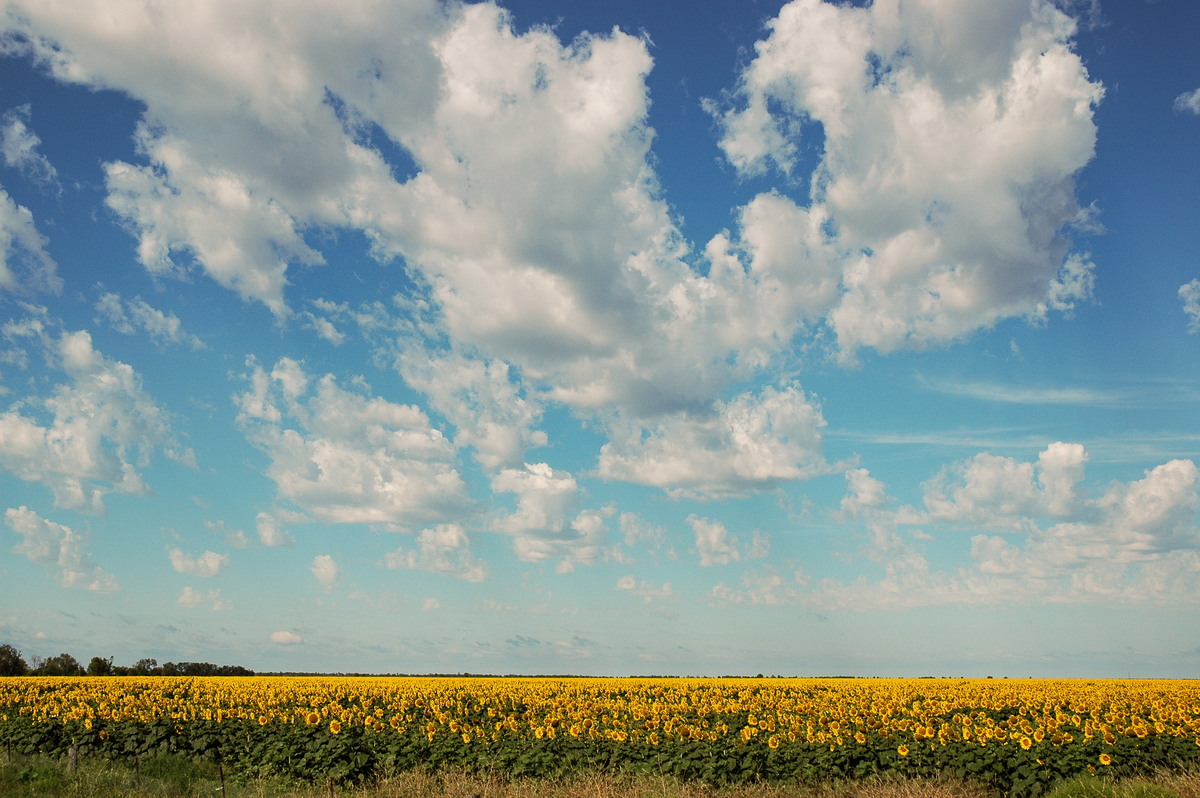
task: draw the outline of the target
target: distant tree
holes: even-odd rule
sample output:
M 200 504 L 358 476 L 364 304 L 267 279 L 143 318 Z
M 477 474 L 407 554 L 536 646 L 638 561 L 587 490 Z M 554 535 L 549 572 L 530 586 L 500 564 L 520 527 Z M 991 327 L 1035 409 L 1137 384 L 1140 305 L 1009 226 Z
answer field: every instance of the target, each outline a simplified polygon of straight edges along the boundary
M 91 676 L 108 676 L 113 674 L 113 663 L 111 657 L 106 659 L 98 656 L 94 656 L 89 663 L 87 667 L 87 674 Z
M 130 675 L 144 676 L 151 675 L 157 675 L 161 673 L 156 659 L 152 658 L 141 658 L 129 670 Z
M 254 671 L 248 669 L 242 666 L 221 665 L 217 670 L 217 675 L 224 676 L 251 676 L 255 675 Z
M 81 676 L 86 674 L 85 669 L 71 654 L 63 653 L 49 658 L 41 662 L 35 670 L 33 675 L 48 676 Z
M 9 644 L 0 645 L 0 676 L 22 676 L 27 674 L 29 669 L 27 663 L 23 658 L 20 651 Z

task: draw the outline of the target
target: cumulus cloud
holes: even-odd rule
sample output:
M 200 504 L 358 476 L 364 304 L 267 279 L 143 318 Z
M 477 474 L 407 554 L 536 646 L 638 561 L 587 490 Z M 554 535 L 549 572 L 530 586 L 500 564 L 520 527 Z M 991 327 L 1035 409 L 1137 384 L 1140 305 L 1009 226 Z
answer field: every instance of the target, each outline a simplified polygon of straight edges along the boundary
M 873 582 L 864 578 L 849 584 L 828 581 L 804 599 L 825 606 L 916 606 L 947 603 L 987 604 L 1014 600 L 1073 602 L 1134 599 L 1158 602 L 1192 601 L 1200 582 L 1200 471 L 1191 460 L 1173 460 L 1146 471 L 1141 479 L 1125 483 L 1115 482 L 1097 496 L 1084 489 L 1086 451 L 1079 444 L 1053 443 L 1033 462 L 982 454 L 944 470 L 925 485 L 924 508 L 885 508 L 882 514 L 895 527 L 920 526 L 941 536 L 970 532 L 970 565 L 955 572 L 938 572 L 913 545 L 899 545 L 885 560 L 885 576 Z
M 281 645 L 295 645 L 303 643 L 304 639 L 299 635 L 290 631 L 277 631 L 270 634 L 270 638 L 271 642 Z
M 194 350 L 204 349 L 205 345 L 199 338 L 183 331 L 180 319 L 173 313 L 166 313 L 151 306 L 140 297 L 124 301 L 118 294 L 106 292 L 97 301 L 97 321 L 103 321 L 119 332 L 128 335 L 136 334 L 140 330 L 147 333 L 160 346 L 171 344 L 183 344 Z
M 924 502 L 930 519 L 990 528 L 1019 531 L 1045 517 L 1067 517 L 1079 509 L 1079 484 L 1083 478 L 1086 453 L 1082 445 L 1055 442 L 1040 454 L 1036 464 L 984 453 L 945 470 L 925 485 Z
M 5 516 L 6 524 L 23 539 L 13 548 L 13 552 L 24 556 L 33 562 L 46 565 L 56 570 L 59 583 L 65 588 L 80 588 L 99 593 L 112 593 L 118 590 L 117 580 L 93 562 L 86 550 L 86 539 L 72 528 L 47 520 L 25 506 L 6 509 Z
M 219 589 L 206 592 L 198 591 L 186 585 L 182 590 L 177 602 L 185 607 L 194 608 L 207 604 L 214 611 L 223 611 L 231 608 L 232 604 L 223 598 Z
M 229 560 L 228 555 L 222 555 L 208 550 L 198 557 L 192 557 L 176 547 L 168 551 L 170 561 L 175 571 L 186 574 L 203 578 L 210 578 L 220 575 L 228 564 Z
M 41 142 L 39 137 L 30 129 L 31 117 L 31 105 L 25 104 L 8 111 L 0 117 L 0 155 L 7 166 L 17 169 L 22 175 L 48 189 L 58 189 L 57 171 L 45 156 L 38 151 Z
M 332 375 L 311 379 L 299 362 L 283 357 L 269 373 L 255 362 L 246 377 L 251 389 L 234 398 L 239 408 L 239 420 L 249 440 L 272 459 L 266 474 L 277 483 L 279 498 L 287 500 L 319 520 L 334 523 L 383 524 L 404 527 L 459 514 L 470 505 L 462 480 L 454 466 L 454 447 L 431 424 L 421 409 L 342 389 Z
M 560 569 L 569 571 L 574 562 L 595 563 L 607 534 L 606 518 L 612 514 L 611 510 L 580 510 L 581 490 L 573 475 L 544 463 L 528 464 L 519 469 L 504 469 L 492 479 L 492 490 L 497 493 L 514 493 L 518 499 L 515 510 L 496 519 L 493 525 L 494 530 L 513 536 L 513 548 L 520 560 L 538 561 L 560 556 Z
M 193 262 L 214 280 L 282 316 L 291 312 L 285 294 L 291 268 L 320 261 L 303 236 L 313 227 L 351 228 L 365 233 L 381 261 L 402 256 L 434 305 L 443 333 L 487 364 L 479 392 L 440 372 L 450 384 L 432 393 L 485 411 L 481 419 L 459 425 L 460 435 L 488 467 L 518 465 L 517 448 L 538 442 L 524 416 L 538 409 L 508 402 L 496 418 L 489 416 L 509 365 L 552 398 L 582 409 L 625 403 L 643 413 L 703 405 L 729 380 L 761 366 L 791 336 L 759 318 L 755 301 L 768 298 L 731 272 L 719 281 L 697 275 L 682 258 L 687 250 L 662 198 L 651 167 L 646 76 L 652 64 L 646 40 L 615 31 L 562 44 L 548 28 L 515 34 L 508 13 L 490 3 L 446 6 L 427 0 L 403 4 L 374 3 L 352 14 L 331 2 L 245 4 L 224 0 L 208 14 L 173 6 L 150 18 L 136 2 L 106 2 L 91 9 L 57 2 L 18 3 L 17 42 L 62 80 L 119 88 L 147 105 L 135 142 L 140 162 L 106 164 L 109 204 L 136 236 L 138 259 L 156 275 L 187 271 Z M 383 135 L 410 159 L 401 182 L 373 141 Z M 328 319 L 306 310 L 308 322 L 330 341 L 342 340 Z M 235 43 L 227 48 L 207 47 L 210 40 Z M 775 258 L 763 246 L 763 269 Z
M 526 449 L 547 444 L 547 434 L 535 428 L 543 413 L 540 404 L 522 393 L 520 383 L 512 378 L 511 367 L 503 361 L 473 359 L 456 352 L 437 357 L 423 348 L 409 347 L 398 357 L 397 364 L 407 383 L 427 396 L 434 408 L 456 427 L 454 443 L 459 448 L 473 447 L 477 461 L 490 470 L 522 464 Z
M 791 226 L 759 222 L 753 204 L 744 211 L 741 246 L 749 252 L 774 248 L 798 230 L 812 231 L 793 257 L 826 276 L 834 263 L 841 290 L 819 289 L 809 314 L 825 316 L 847 360 L 862 346 L 884 352 L 951 341 L 1009 316 L 1042 316 L 1049 310 L 1065 310 L 1091 293 L 1091 265 L 1085 256 L 1071 253 L 1063 230 L 1079 216 L 1072 177 L 1093 157 L 1095 132 L 1091 111 L 1103 94 L 1070 47 L 1075 23 L 1049 2 L 1016 0 L 968 6 L 934 0 L 910 4 L 876 3 L 865 8 L 807 0 L 795 0 L 783 7 L 743 73 L 735 104 L 725 109 L 709 104 L 723 125 L 722 147 L 729 161 L 743 173 L 796 172 L 805 138 L 823 133 L 823 154 L 811 182 L 808 209 L 799 209 L 766 194 L 779 219 L 793 219 Z
M 351 12 L 327 0 L 216 1 L 204 10 L 174 4 L 149 17 L 136 0 L 14 0 L 13 46 L 41 62 L 57 79 L 121 90 L 146 105 L 133 159 L 105 164 L 109 207 L 127 224 L 143 266 L 161 276 L 198 269 L 240 296 L 287 317 L 289 276 L 300 266 L 335 270 L 307 242 L 316 231 L 349 229 L 363 234 L 382 263 L 402 259 L 431 330 L 394 362 L 401 373 L 455 429 L 453 439 L 495 477 L 520 470 L 547 438 L 537 427 L 550 402 L 606 425 L 612 439 L 597 464 L 600 475 L 694 496 L 740 495 L 823 473 L 819 411 L 795 385 L 727 398 L 786 355 L 800 333 L 834 330 L 842 354 L 944 343 L 1005 318 L 1068 309 L 1091 291 L 1091 264 L 1063 232 L 1079 215 L 1071 177 L 1091 158 L 1095 132 L 1091 112 L 1101 93 L 1070 48 L 1072 21 L 1048 3 L 1010 0 L 968 8 L 933 0 L 859 8 L 802 0 L 786 5 L 749 63 L 728 108 L 715 106 L 728 159 L 742 172 L 797 171 L 816 123 L 824 130 L 824 157 L 804 203 L 773 190 L 741 207 L 735 232 L 715 235 L 696 258 L 672 218 L 653 171 L 647 76 L 653 64 L 647 40 L 615 30 L 564 43 L 547 27 L 517 33 L 507 12 L 492 3 L 369 2 Z M 446 459 L 391 454 L 305 427 L 291 411 L 317 399 L 280 400 L 281 381 L 260 372 L 262 386 L 239 398 L 251 437 L 269 454 L 281 497 L 319 518 L 417 526 L 448 522 L 446 506 L 463 498 L 463 487 Z M 302 323 L 335 345 L 346 338 L 334 320 L 346 309 L 326 302 L 300 311 Z M 599 529 L 596 517 L 576 517 L 553 534 Z
M 725 565 L 745 559 L 753 559 L 765 556 L 768 549 L 768 539 L 759 533 L 755 534 L 750 544 L 744 546 L 738 538 L 730 533 L 721 522 L 692 515 L 688 517 L 687 521 L 693 532 L 700 565 L 704 567 L 719 565 Z
M 1188 321 L 1188 333 L 1195 333 L 1200 332 L 1200 279 L 1194 279 L 1179 288 L 1178 294 L 1183 305 L 1183 309 Z
M 37 229 L 31 212 L 14 201 L 8 193 L 0 187 L 0 290 L 16 293 L 47 292 L 57 293 L 61 291 L 62 281 L 57 274 L 57 265 L 46 250 L 47 240 Z
M 103 495 L 112 492 L 142 496 L 149 490 L 138 470 L 148 465 L 153 453 L 160 450 L 176 461 L 192 464 L 195 455 L 175 444 L 167 415 L 142 386 L 140 377 L 130 365 L 109 359 L 93 347 L 90 335 L 86 331 L 64 332 L 54 339 L 40 323 L 5 329 L 9 337 L 29 339 L 42 354 L 47 365 L 64 373 L 67 381 L 56 386 L 49 397 L 28 397 L 0 413 L 0 465 L 25 481 L 41 483 L 52 491 L 57 506 L 91 512 L 103 512 Z
M 294 538 L 281 526 L 278 518 L 271 513 L 261 512 L 256 517 L 256 531 L 260 541 L 263 545 L 270 548 L 290 546 L 294 544 Z
M 331 555 L 317 555 L 309 568 L 324 592 L 331 592 L 341 580 L 342 576 L 341 568 Z
M 1182 93 L 1175 98 L 1173 106 L 1176 112 L 1188 112 L 1194 114 L 1200 115 L 1200 88 L 1191 91 Z
M 417 546 L 413 548 L 399 548 L 387 554 L 384 561 L 388 568 L 418 570 L 450 576 L 470 582 L 483 582 L 487 577 L 488 571 L 485 563 L 477 559 L 470 550 L 470 541 L 464 529 L 456 524 L 443 524 L 421 531 L 417 536 Z
M 717 403 L 711 413 L 678 413 L 658 423 L 649 433 L 635 425 L 610 433 L 611 439 L 600 451 L 599 474 L 605 478 L 661 487 L 678 494 L 739 495 L 774 486 L 782 482 L 804 479 L 828 470 L 821 451 L 821 429 L 825 424 L 820 409 L 810 402 L 799 387 L 793 384 L 783 389 L 768 387 L 756 395 L 745 394 L 727 403 Z

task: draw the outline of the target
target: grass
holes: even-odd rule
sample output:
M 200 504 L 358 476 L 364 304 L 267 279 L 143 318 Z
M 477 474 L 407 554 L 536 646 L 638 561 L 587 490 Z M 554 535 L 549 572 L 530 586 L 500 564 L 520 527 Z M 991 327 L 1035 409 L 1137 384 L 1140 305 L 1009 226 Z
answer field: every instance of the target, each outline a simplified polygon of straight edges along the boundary
M 764 784 L 717 788 L 652 776 L 582 776 L 570 779 L 505 780 L 460 772 L 435 773 L 416 771 L 393 775 L 365 787 L 306 786 L 278 782 L 224 783 L 217 768 L 170 754 L 142 760 L 136 768 L 100 760 L 82 760 L 73 772 L 65 761 L 47 757 L 15 758 L 0 767 L 0 795 L 9 798 L 328 798 L 332 795 L 342 798 L 1004 798 L 996 792 L 946 779 L 931 780 L 875 779 L 857 782 L 833 782 L 817 785 Z M 1154 779 L 1137 779 L 1119 783 L 1094 777 L 1076 778 L 1056 786 L 1044 798 L 1200 798 L 1200 773 L 1169 773 Z

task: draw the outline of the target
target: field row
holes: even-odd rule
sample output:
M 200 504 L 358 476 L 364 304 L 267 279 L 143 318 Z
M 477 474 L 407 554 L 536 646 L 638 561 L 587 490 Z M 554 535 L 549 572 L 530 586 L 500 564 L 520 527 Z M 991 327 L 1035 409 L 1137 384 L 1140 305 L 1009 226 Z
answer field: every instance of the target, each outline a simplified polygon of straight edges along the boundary
M 894 680 L 310 678 L 29 678 L 0 679 L 0 739 L 9 749 L 32 753 L 76 751 L 115 759 L 171 750 L 218 761 L 245 777 L 282 776 L 308 780 L 362 781 L 378 774 L 420 767 L 460 767 L 523 776 L 558 775 L 580 770 L 649 770 L 712 783 L 864 777 L 877 774 L 950 775 L 977 780 L 1019 795 L 1036 795 L 1057 780 L 1087 771 L 1127 774 L 1200 762 L 1200 684 L 1188 681 Z

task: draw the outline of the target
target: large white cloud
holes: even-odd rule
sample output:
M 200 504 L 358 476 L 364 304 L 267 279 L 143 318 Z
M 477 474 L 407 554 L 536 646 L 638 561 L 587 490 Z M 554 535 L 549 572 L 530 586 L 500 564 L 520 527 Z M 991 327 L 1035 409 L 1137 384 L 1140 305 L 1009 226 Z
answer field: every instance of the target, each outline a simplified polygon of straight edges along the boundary
M 520 468 L 529 449 L 546 442 L 537 425 L 548 402 L 601 419 L 613 438 L 599 460 L 600 475 L 698 495 L 742 494 L 822 472 L 818 412 L 795 385 L 729 399 L 734 383 L 750 383 L 791 353 L 797 336 L 830 325 L 846 358 L 865 345 L 882 350 L 947 342 L 1005 317 L 1067 308 L 1091 290 L 1091 263 L 1070 249 L 1062 230 L 1079 212 L 1071 180 L 1092 155 L 1092 108 L 1101 94 L 1070 49 L 1071 20 L 1046 3 L 1015 0 L 970 7 L 932 0 L 902 5 L 890 0 L 862 9 L 801 0 L 785 6 L 743 74 L 734 107 L 721 113 L 727 157 L 746 173 L 772 163 L 793 170 L 811 121 L 824 129 L 824 155 L 806 207 L 778 191 L 761 194 L 739 211 L 737 231 L 712 236 L 696 270 L 654 175 L 647 78 L 652 62 L 647 40 L 615 30 L 564 43 L 548 28 L 516 33 L 507 12 L 490 3 L 365 2 L 350 8 L 323 0 L 214 1 L 202 9 L 168 4 L 149 16 L 137 0 L 13 1 L 5 18 L 15 48 L 41 60 L 59 79 L 120 89 L 146 104 L 134 163 L 107 164 L 108 200 L 138 241 L 138 258 L 157 274 L 198 268 L 240 295 L 287 316 L 289 273 L 298 265 L 329 269 L 308 239 L 317 229 L 348 228 L 364 232 L 379 260 L 402 259 L 430 329 L 397 365 L 489 472 Z M 301 435 L 281 432 L 270 446 L 282 494 L 341 518 L 313 483 L 279 462 L 313 460 Z M 343 310 L 327 302 L 302 317 L 333 344 L 346 339 L 329 317 Z M 743 438 L 746 433 L 778 436 L 774 445 Z M 436 341 L 439 355 L 427 360 L 420 349 Z
M 455 446 L 473 448 L 477 461 L 489 470 L 521 464 L 527 448 L 547 444 L 547 434 L 535 428 L 543 412 L 539 402 L 522 394 L 521 387 L 512 377 L 510 367 L 502 361 L 471 358 L 455 352 L 439 355 L 414 347 L 407 347 L 399 357 L 397 364 L 407 383 L 427 396 L 432 406 L 456 427 Z
M 821 451 L 821 431 L 825 423 L 819 408 L 810 402 L 798 385 L 790 385 L 782 389 L 767 387 L 756 395 L 743 395 L 727 403 L 718 403 L 711 413 L 676 414 L 664 419 L 648 432 L 637 425 L 611 431 L 611 441 L 601 448 L 598 473 L 604 478 L 657 486 L 679 494 L 738 495 L 789 481 L 804 479 L 829 470 Z
M 58 582 L 66 588 L 81 588 L 100 593 L 112 593 L 118 590 L 117 580 L 93 562 L 87 551 L 85 538 L 70 527 L 45 519 L 28 507 L 8 508 L 5 513 L 6 524 L 23 539 L 12 550 L 34 562 L 47 565 L 58 570 Z
M 1092 110 L 1102 93 L 1069 45 L 1075 24 L 1049 2 L 1021 0 L 971 4 L 932 0 L 882 0 L 864 8 L 809 0 L 795 0 L 782 8 L 743 74 L 734 108 L 713 108 L 724 124 L 723 150 L 743 173 L 762 173 L 772 166 L 794 174 L 809 136 L 823 136 L 823 153 L 811 180 L 810 209 L 789 211 L 792 225 L 744 224 L 741 245 L 752 252 L 774 247 L 816 218 L 825 225 L 824 256 L 797 249 L 795 270 L 811 264 L 822 275 L 836 258 L 841 279 L 841 292 L 817 292 L 845 358 L 864 346 L 882 351 L 947 342 L 1011 316 L 1036 316 L 1067 307 L 1090 293 L 1091 267 L 1085 256 L 1070 255 L 1062 230 L 1081 214 L 1074 195 L 1074 175 L 1092 158 L 1095 138 Z
M 4 328 L 5 335 L 18 343 L 29 342 L 50 368 L 64 373 L 66 381 L 56 386 L 49 397 L 27 397 L 0 413 L 0 465 L 25 481 L 38 482 L 51 489 L 57 506 L 101 513 L 104 495 L 111 492 L 140 495 L 148 491 L 140 470 L 146 467 L 157 450 L 180 462 L 191 463 L 195 455 L 175 443 L 167 415 L 145 390 L 137 372 L 127 364 L 110 359 L 95 349 L 86 331 L 64 332 L 53 338 L 39 318 L 23 324 L 11 323 Z
M 493 529 L 513 537 L 513 548 L 519 559 L 526 561 L 540 561 L 557 557 L 559 571 L 569 571 L 576 562 L 591 564 L 598 560 L 608 533 L 606 520 L 612 513 L 608 510 L 580 510 L 582 490 L 573 475 L 568 472 L 554 469 L 546 463 L 526 464 L 521 468 L 502 469 L 492 480 L 492 490 L 496 493 L 511 493 L 517 496 L 516 508 L 512 512 L 501 515 L 493 522 Z
M 148 16 L 141 4 L 127 0 L 86 6 L 52 0 L 12 4 L 7 25 L 23 34 L 23 46 L 62 79 L 121 89 L 147 104 L 136 142 L 143 162 L 108 164 L 109 202 L 138 238 L 138 257 L 152 271 L 167 274 L 197 265 L 223 285 L 284 315 L 289 268 L 320 261 L 303 236 L 316 226 L 351 227 L 367 233 L 380 259 L 401 255 L 434 298 L 440 321 L 456 342 L 522 369 L 522 375 L 554 398 L 585 409 L 620 403 L 642 412 L 705 406 L 730 378 L 760 366 L 790 335 L 761 319 L 744 277 L 701 278 L 683 262 L 684 246 L 657 188 L 649 158 L 647 73 L 652 65 L 645 40 L 616 31 L 563 44 L 546 28 L 515 34 L 506 12 L 489 3 L 444 7 L 433 2 L 363 3 L 351 13 L 337 3 L 219 2 L 199 10 L 169 5 Z M 375 145 L 385 143 L 407 152 L 412 164 L 389 164 Z
M 266 474 L 277 483 L 279 496 L 320 520 L 335 523 L 365 523 L 406 527 L 461 514 L 470 510 L 465 486 L 455 466 L 454 447 L 433 427 L 421 409 L 342 389 L 331 374 L 313 380 L 295 360 L 282 358 L 269 373 L 255 362 L 247 377 L 251 389 L 236 397 L 240 420 L 249 440 L 268 454 L 271 460 Z M 283 542 L 277 523 L 269 516 L 267 525 L 260 524 L 260 535 L 269 546 Z

